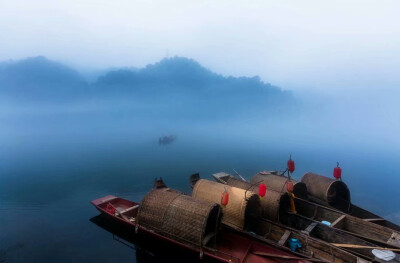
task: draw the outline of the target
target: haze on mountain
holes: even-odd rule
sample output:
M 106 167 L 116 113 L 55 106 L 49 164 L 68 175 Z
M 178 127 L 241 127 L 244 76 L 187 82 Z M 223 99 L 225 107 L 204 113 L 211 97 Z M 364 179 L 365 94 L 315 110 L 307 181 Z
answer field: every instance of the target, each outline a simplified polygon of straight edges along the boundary
M 259 77 L 234 77 L 218 74 L 191 59 L 183 57 L 166 58 L 156 63 L 140 68 L 124 68 L 108 70 L 92 82 L 87 81 L 78 71 L 59 63 L 38 56 L 17 61 L 8 61 L 0 64 L 0 109 L 4 116 L 13 116 L 17 107 L 27 114 L 33 114 L 40 109 L 45 115 L 49 112 L 73 112 L 78 115 L 90 111 L 103 114 L 96 117 L 99 123 L 106 125 L 105 114 L 120 118 L 139 118 L 145 122 L 186 120 L 188 124 L 203 125 L 215 121 L 213 128 L 222 130 L 229 126 L 235 127 L 238 134 L 245 134 L 250 137 L 262 137 L 265 129 L 277 127 L 280 132 L 274 133 L 280 141 L 286 132 L 296 127 L 296 135 L 300 141 L 307 142 L 315 141 L 317 137 L 328 142 L 333 138 L 347 144 L 349 139 L 354 145 L 358 139 L 360 144 L 396 145 L 400 142 L 395 135 L 400 128 L 398 118 L 400 113 L 396 102 L 397 94 L 388 92 L 373 93 L 374 101 L 367 90 L 356 94 L 351 92 L 337 93 L 331 96 L 321 96 L 316 93 L 294 93 L 264 82 Z M 353 140 L 355 134 L 364 134 Z
M 23 60 L 4 62 L 0 64 L 0 96 L 14 102 L 34 103 L 67 103 L 86 102 L 95 100 L 99 103 L 130 103 L 154 108 L 161 107 L 167 112 L 176 112 L 173 114 L 192 112 L 215 116 L 222 112 L 227 113 L 242 113 L 252 111 L 276 110 L 279 105 L 292 105 L 294 101 L 292 94 L 268 83 L 262 82 L 259 77 L 226 77 L 211 71 L 192 59 L 181 57 L 166 58 L 154 64 L 150 64 L 140 69 L 114 69 L 100 76 L 91 84 L 75 70 L 60 63 L 52 61 L 43 57 L 32 57 Z
M 71 99 L 83 94 L 88 91 L 87 84 L 78 72 L 62 64 L 46 59 L 45 57 L 39 56 L 17 61 L 0 62 L 0 94 L 8 97 L 12 100 L 16 100 L 20 99 L 27 100 L 36 100 L 43 101 L 47 100 Z

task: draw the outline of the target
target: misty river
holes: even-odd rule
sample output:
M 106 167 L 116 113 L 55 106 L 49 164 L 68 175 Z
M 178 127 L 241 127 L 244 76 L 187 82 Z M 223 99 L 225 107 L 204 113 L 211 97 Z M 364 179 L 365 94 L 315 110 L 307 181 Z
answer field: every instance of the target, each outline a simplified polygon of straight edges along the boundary
M 151 189 L 154 178 L 162 177 L 168 186 L 186 192 L 190 192 L 188 179 L 191 174 L 199 172 L 201 177 L 211 179 L 212 173 L 224 171 L 232 174 L 234 169 L 247 179 L 261 170 L 284 170 L 290 154 L 296 163 L 294 178 L 299 179 L 306 172 L 310 171 L 332 177 L 333 168 L 338 160 L 343 170 L 343 179 L 349 186 L 353 203 L 400 223 L 400 216 L 397 167 L 398 153 L 393 149 L 360 144 L 313 136 L 305 139 L 296 124 L 258 123 L 244 120 L 228 121 L 175 121 L 163 118 L 147 118 L 125 110 L 95 110 L 83 111 L 78 108 L 68 111 L 44 110 L 38 109 L 29 113 L 19 110 L 1 116 L 0 147 L 0 262 L 124 262 L 159 262 L 156 254 L 143 252 L 138 246 L 134 249 L 117 242 L 110 233 L 99 227 L 90 220 L 100 213 L 88 202 L 94 199 L 110 194 L 138 201 Z M 178 136 L 175 141 L 167 145 L 158 145 L 158 137 L 171 134 Z

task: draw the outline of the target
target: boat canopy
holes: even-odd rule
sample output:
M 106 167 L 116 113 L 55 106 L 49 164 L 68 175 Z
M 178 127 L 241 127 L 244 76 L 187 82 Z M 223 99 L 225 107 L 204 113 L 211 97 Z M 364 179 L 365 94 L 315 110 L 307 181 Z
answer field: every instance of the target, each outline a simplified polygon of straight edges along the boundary
M 304 174 L 300 181 L 306 184 L 309 195 L 321 201 L 326 203 L 331 206 L 342 211 L 347 212 L 351 207 L 350 192 L 346 184 L 342 181 L 336 180 L 320 175 L 313 173 L 309 172 Z
M 257 183 L 258 184 L 262 182 L 266 184 L 268 189 L 275 191 L 281 192 L 285 192 L 286 194 L 286 183 L 287 183 L 289 179 L 286 176 L 278 175 L 268 171 L 263 171 L 258 173 L 251 178 L 251 183 L 255 184 Z M 296 181 L 297 180 L 291 179 L 290 180 L 294 185 L 293 188 L 293 194 L 297 197 L 303 198 L 307 198 L 307 187 L 304 183 Z
M 275 221 L 279 221 L 279 219 L 282 213 L 286 213 L 289 207 L 289 198 L 285 191 L 284 193 L 270 190 L 267 185 L 267 190 L 264 197 L 260 200 L 260 204 L 262 208 L 262 217 Z M 226 180 L 226 184 L 230 186 L 240 188 L 245 190 L 249 190 L 256 193 L 258 192 L 259 184 L 253 184 L 239 179 L 237 178 L 231 177 Z
M 246 218 L 248 215 L 259 216 L 261 212 L 259 198 L 254 192 L 238 188 L 207 180 L 201 179 L 195 183 L 192 194 L 194 199 L 221 204 L 222 199 L 221 196 L 224 192 L 229 194 L 229 201 L 225 206 L 221 205 L 223 214 L 222 219 L 222 223 L 236 229 L 243 230 L 246 226 Z
M 138 215 L 138 224 L 165 236 L 183 243 L 188 243 L 198 247 L 204 246 L 211 238 L 215 236 L 220 220 L 220 207 L 214 203 L 201 200 L 197 200 L 189 196 L 174 190 L 165 188 L 150 191 L 142 200 Z

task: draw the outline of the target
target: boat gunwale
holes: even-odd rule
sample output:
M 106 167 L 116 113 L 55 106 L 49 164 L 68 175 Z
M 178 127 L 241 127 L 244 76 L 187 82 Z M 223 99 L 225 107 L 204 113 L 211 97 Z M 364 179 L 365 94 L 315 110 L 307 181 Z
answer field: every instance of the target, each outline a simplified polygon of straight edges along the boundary
M 371 222 L 366 221 L 361 218 L 354 216 L 339 210 L 332 207 L 328 207 L 326 206 L 315 202 L 303 199 L 304 198 L 295 197 L 295 199 L 306 202 L 308 204 L 328 210 L 330 212 L 337 213 L 343 215 L 351 220 L 357 221 L 365 225 L 375 226 L 373 227 L 377 230 L 382 229 L 388 230 L 386 232 L 396 233 L 400 233 L 394 229 L 378 224 Z M 331 228 L 342 233 L 354 236 L 354 237 L 359 238 L 368 242 L 377 243 L 375 244 L 380 244 L 387 248 L 400 248 L 400 244 L 396 245 L 392 243 L 388 243 L 390 236 L 386 241 L 380 240 L 364 235 L 333 226 Z M 297 213 L 292 215 L 294 215 L 304 219 L 305 220 L 309 220 L 318 224 L 322 225 L 321 222 L 313 218 L 302 215 Z M 349 250 L 343 248 L 341 249 L 350 253 L 354 254 L 356 252 Z M 219 177 L 218 177 L 226 186 L 228 182 L 223 180 Z M 362 253 L 357 255 L 361 257 L 365 258 Z M 227 175 L 224 179 L 230 179 Z M 288 214 L 292 214 L 291 212 L 285 212 Z M 263 218 L 263 220 L 270 220 Z M 216 179 L 216 176 L 212 176 Z M 271 189 L 270 191 L 275 191 Z M 325 241 L 323 242 L 330 243 Z M 368 210 L 365 211 L 369 212 Z
M 209 257 L 210 257 L 219 261 L 227 262 L 228 263 L 232 263 L 232 259 L 235 259 L 236 262 L 241 263 L 240 259 L 235 256 L 231 254 L 214 249 L 204 246 L 202 250 L 191 245 L 185 244 L 167 237 L 160 234 L 141 225 L 134 222 L 130 222 L 120 217 L 113 215 L 109 213 L 103 208 L 98 205 L 103 203 L 96 204 L 96 201 L 103 199 L 101 198 L 94 200 L 90 202 L 98 210 L 109 218 L 120 222 L 127 226 L 131 227 L 135 227 L 135 234 L 139 230 L 143 230 L 147 234 L 151 236 L 155 236 L 157 238 L 161 239 L 161 240 L 170 242 L 176 245 L 190 250 L 194 252 L 200 253 L 202 252 Z M 140 207 L 140 203 L 139 203 L 122 198 L 116 196 L 113 200 L 118 199 L 127 201 Z M 220 253 L 225 255 L 231 259 L 227 259 L 223 257 L 215 255 L 215 253 Z

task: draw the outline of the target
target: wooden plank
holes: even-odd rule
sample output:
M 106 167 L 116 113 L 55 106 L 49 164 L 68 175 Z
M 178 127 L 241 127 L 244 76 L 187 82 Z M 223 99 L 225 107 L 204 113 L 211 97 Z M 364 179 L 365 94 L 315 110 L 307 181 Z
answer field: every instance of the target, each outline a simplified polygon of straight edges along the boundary
M 390 244 L 399 248 L 400 248 L 400 243 L 395 240 L 389 241 L 394 231 L 386 227 L 375 224 L 373 222 L 369 222 L 362 219 L 324 209 L 319 206 L 318 213 L 313 220 L 311 217 L 313 212 L 317 211 L 314 207 L 312 211 L 309 209 L 306 214 L 306 209 L 304 209 L 300 206 L 298 210 L 297 218 L 301 216 L 317 222 L 324 220 L 331 222 L 331 227 L 349 234 L 368 240 L 375 242 L 379 242 L 383 246 Z M 304 226 L 299 226 L 304 229 L 312 222 L 304 222 L 307 224 Z M 306 230 L 302 232 L 310 235 Z M 326 229 L 324 226 L 320 229 Z M 339 243 L 347 243 L 345 242 L 336 242 Z M 299 199 L 297 203 L 300 203 Z
M 346 216 L 344 213 L 342 216 L 341 216 L 337 219 L 331 224 L 331 227 L 335 227 L 339 222 L 343 220 Z
M 332 245 L 345 248 L 352 248 L 369 249 L 375 249 L 384 250 L 388 250 L 396 252 L 400 252 L 400 249 L 388 248 L 372 246 L 357 245 L 353 244 L 347 244 L 331 243 Z
M 278 244 L 282 246 L 285 244 L 291 233 L 291 231 L 287 230 L 286 230 L 279 241 Z
M 312 219 L 316 219 L 315 218 L 318 212 L 318 208 L 320 207 L 316 206 L 315 205 L 314 215 L 313 213 Z
M 125 220 L 129 222 L 131 222 L 129 218 L 126 216 L 120 213 L 119 210 L 110 203 L 108 204 L 115 209 L 116 213 L 117 214 L 118 214 Z
M 109 197 L 100 201 L 103 203 L 113 200 L 118 198 L 113 196 L 111 197 Z
M 124 210 L 118 212 L 121 214 L 123 214 L 130 211 L 135 209 L 139 207 L 139 205 L 134 205 L 136 206 L 133 206 Z
M 366 219 L 362 219 L 365 221 L 370 222 L 380 221 L 384 221 L 386 219 L 380 218 L 370 218 Z
M 288 256 L 275 254 L 258 251 L 251 251 L 251 253 L 256 255 L 263 256 L 267 257 L 284 259 L 293 260 L 301 260 L 313 262 L 326 262 L 326 261 L 318 259 L 312 258 L 296 257 L 292 256 Z
M 286 251 L 290 251 L 288 247 L 279 245 L 277 244 L 287 229 L 291 231 L 290 238 L 296 238 L 303 244 L 303 248 L 297 252 L 297 255 L 303 255 L 307 257 L 315 258 L 325 262 L 350 263 L 372 263 L 368 261 L 359 261 L 358 257 L 338 247 L 329 244 L 313 237 L 304 234 L 297 230 L 281 226 L 279 224 L 266 219 L 262 219 L 256 218 L 258 228 L 254 230 L 256 234 L 261 236 L 253 236 L 253 234 L 247 233 L 256 239 L 277 247 Z M 340 243 L 345 243 L 345 240 L 331 240 L 331 242 Z M 263 238 L 262 235 L 271 232 L 271 234 L 267 235 L 267 238 Z
M 213 176 L 215 179 L 221 183 L 227 184 L 226 183 L 228 178 L 232 177 L 233 179 L 233 176 L 227 173 L 223 172 L 218 172 L 220 173 L 214 173 Z
M 308 235 L 309 235 L 310 232 L 316 227 L 318 223 L 316 222 L 311 223 L 305 230 L 302 231 L 302 232 Z

